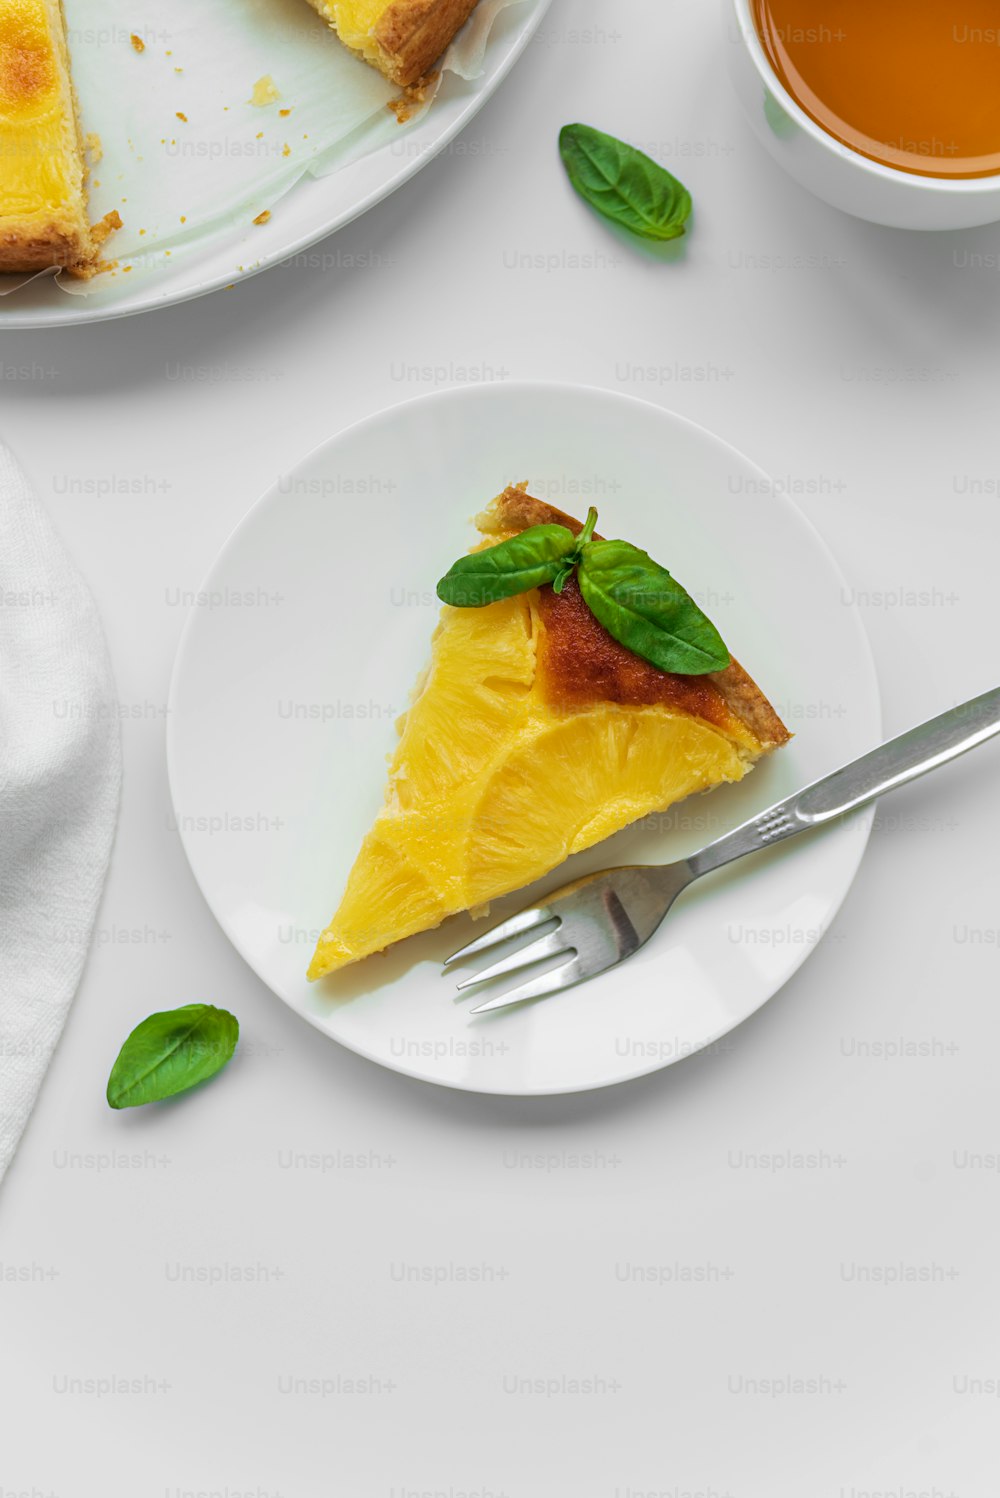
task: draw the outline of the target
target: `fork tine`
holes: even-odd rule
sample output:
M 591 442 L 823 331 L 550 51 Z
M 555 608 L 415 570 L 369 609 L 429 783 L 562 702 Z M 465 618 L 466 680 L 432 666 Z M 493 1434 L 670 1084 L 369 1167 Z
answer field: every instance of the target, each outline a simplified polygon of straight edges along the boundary
M 567 941 L 561 933 L 561 927 L 557 927 L 554 931 L 524 946 L 488 967 L 468 977 L 457 985 L 460 991 L 476 986 L 507 973 L 517 971 L 547 957 L 560 955 L 569 949 Z
M 519 912 L 446 958 L 443 965 L 446 968 L 465 958 L 486 950 L 511 937 L 525 933 L 553 918 L 552 912 L 545 906 L 533 906 Z
M 586 976 L 582 971 L 577 956 L 572 956 L 569 961 L 558 968 L 537 977 L 515 988 L 486 1001 L 470 1011 L 470 1015 L 477 1015 L 506 1008 L 533 999 L 544 998 L 561 989 L 571 987 Z

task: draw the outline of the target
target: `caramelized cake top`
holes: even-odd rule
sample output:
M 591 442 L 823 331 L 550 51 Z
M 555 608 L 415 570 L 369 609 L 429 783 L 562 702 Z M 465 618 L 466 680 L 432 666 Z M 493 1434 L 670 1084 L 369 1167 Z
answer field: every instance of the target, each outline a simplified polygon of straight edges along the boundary
M 701 719 L 758 752 L 775 748 L 788 741 L 790 734 L 763 693 L 734 658 L 724 671 L 695 677 L 664 672 L 614 639 L 589 610 L 573 577 L 559 595 L 549 585 L 536 591 L 542 631 L 538 646 L 538 676 L 547 701 L 558 710 L 579 710 L 593 703 L 608 701 L 631 707 L 660 705 Z M 560 524 L 578 534 L 583 522 L 528 494 L 523 487 L 508 487 L 477 520 L 480 530 L 494 543 L 538 524 Z

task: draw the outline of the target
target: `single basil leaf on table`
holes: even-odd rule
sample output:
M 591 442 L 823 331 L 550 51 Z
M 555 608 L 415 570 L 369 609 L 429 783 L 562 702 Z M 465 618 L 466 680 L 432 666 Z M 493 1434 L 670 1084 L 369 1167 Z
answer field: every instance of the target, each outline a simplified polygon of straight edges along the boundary
M 601 624 L 617 641 L 661 670 L 683 675 L 698 675 L 723 670 L 731 659 L 718 631 L 686 591 L 646 553 L 622 540 L 594 542 L 584 548 L 577 577 L 584 601 Z
M 192 1004 L 170 1011 L 154 1013 L 138 1025 L 127 1038 L 114 1064 L 107 1085 L 107 1102 L 114 1109 L 143 1105 L 181 1093 L 213 1076 L 232 1058 L 239 1036 L 238 1020 L 227 1011 L 205 1004 Z
M 564 560 L 576 550 L 577 540 L 569 529 L 559 524 L 533 527 L 498 544 L 472 553 L 456 562 L 437 586 L 437 594 L 442 602 L 457 607 L 480 607 L 553 582 L 563 568 Z
M 644 153 L 610 135 L 583 124 L 571 124 L 563 127 L 559 139 L 560 153 L 571 182 L 578 193 L 604 217 L 646 239 L 668 241 L 682 236 L 692 208 L 690 195 L 685 187 L 665 169 Z

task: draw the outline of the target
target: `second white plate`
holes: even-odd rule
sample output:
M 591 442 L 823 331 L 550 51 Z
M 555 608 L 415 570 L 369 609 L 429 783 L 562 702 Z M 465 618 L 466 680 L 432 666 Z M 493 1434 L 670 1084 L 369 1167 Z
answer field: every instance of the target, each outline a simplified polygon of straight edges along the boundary
M 270 223 L 252 223 L 258 207 L 271 206 L 270 197 L 242 213 L 239 226 L 221 230 L 176 253 L 176 259 L 144 269 L 111 240 L 108 253 L 122 255 L 135 272 L 114 271 L 68 293 L 46 275 L 0 297 L 0 327 L 9 329 L 101 321 L 172 305 L 228 286 L 260 271 L 288 261 L 367 211 L 409 180 L 448 145 L 496 91 L 538 29 L 551 0 L 520 0 L 497 16 L 489 35 L 481 76 L 469 82 L 448 73 L 430 110 L 397 137 L 326 176 L 305 176 L 275 204 Z M 139 8 L 113 2 L 107 8 L 116 21 L 105 28 L 95 26 L 86 0 L 75 0 L 68 12 L 71 46 L 79 59 L 85 47 L 95 55 L 98 70 L 107 67 L 109 44 L 135 64 L 134 77 L 151 79 L 130 101 L 115 91 L 108 113 L 118 127 L 104 132 L 104 158 L 93 174 L 112 196 L 91 206 L 136 213 L 123 207 L 121 159 L 135 154 L 131 138 L 136 113 L 150 112 L 155 136 L 180 130 L 173 112 L 179 105 L 163 96 L 164 79 L 173 72 L 176 16 L 165 26 L 155 0 L 144 0 Z M 195 190 L 208 170 L 214 192 L 219 167 L 235 153 L 226 111 L 233 100 L 220 94 L 215 112 L 196 122 L 196 139 L 160 142 L 160 149 L 189 147 L 183 159 Z M 317 47 L 342 64 L 340 45 L 303 1 L 275 8 L 274 25 L 305 28 Z M 127 41 L 130 29 L 150 37 L 144 75 Z M 277 130 L 276 109 L 260 112 L 261 133 Z M 84 90 L 80 92 L 85 129 L 94 129 Z M 144 166 L 145 180 L 157 183 L 156 163 L 150 159 Z M 280 78 L 294 100 L 294 78 Z M 349 65 L 367 74 L 366 64 L 348 58 Z M 267 171 L 261 166 L 261 191 L 266 191 Z M 155 52 L 160 71 L 148 72 Z M 208 90 L 213 101 L 218 90 L 214 81 Z M 253 74 L 242 82 L 249 91 Z M 237 12 L 228 24 L 241 22 Z
M 692 851 L 791 791 L 872 747 L 881 738 L 878 694 L 869 647 L 837 566 L 812 527 L 749 460 L 711 434 L 653 405 L 598 390 L 547 385 L 506 385 L 441 393 L 393 408 L 329 440 L 253 507 L 216 562 L 184 630 L 171 691 L 167 755 L 177 824 L 197 880 L 228 937 L 272 990 L 321 1031 L 380 1064 L 436 1083 L 489 1093 L 546 1094 L 600 1087 L 653 1071 L 714 1042 L 764 1003 L 814 949 L 847 892 L 865 847 L 870 818 L 859 818 L 741 863 L 685 895 L 655 938 L 625 966 L 546 1002 L 472 1022 L 440 968 L 441 959 L 479 930 L 466 915 L 314 986 L 303 976 L 317 935 L 329 918 L 364 833 L 380 804 L 395 722 L 426 659 L 437 614 L 435 581 L 473 538 L 468 519 L 508 482 L 527 479 L 532 492 L 573 513 L 597 504 L 604 533 L 629 537 L 669 567 L 699 599 L 797 736 L 741 784 L 683 804 L 575 858 L 540 885 L 494 905 L 494 920 L 579 873 L 617 863 L 668 860 Z

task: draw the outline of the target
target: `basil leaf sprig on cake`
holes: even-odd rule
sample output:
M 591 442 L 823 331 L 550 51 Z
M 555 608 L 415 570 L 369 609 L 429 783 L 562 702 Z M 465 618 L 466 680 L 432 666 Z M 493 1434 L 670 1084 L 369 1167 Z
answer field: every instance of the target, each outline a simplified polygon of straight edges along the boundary
M 583 124 L 568 124 L 561 130 L 559 140 L 560 154 L 571 183 L 581 197 L 605 218 L 644 239 L 663 242 L 684 236 L 692 208 L 691 196 L 682 183 L 645 153 L 613 136 Z
M 661 670 L 678 675 L 701 675 L 726 669 L 731 657 L 716 627 L 673 576 L 645 552 L 623 540 L 593 540 L 598 512 L 591 506 L 586 524 L 578 536 L 562 525 L 538 525 L 456 562 L 437 586 L 438 598 L 455 608 L 481 607 L 548 584 L 560 593 L 574 573 L 587 608 L 615 640 Z

